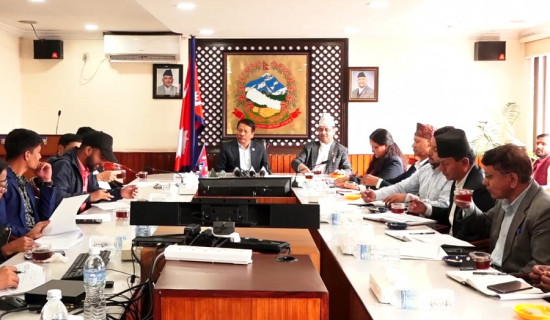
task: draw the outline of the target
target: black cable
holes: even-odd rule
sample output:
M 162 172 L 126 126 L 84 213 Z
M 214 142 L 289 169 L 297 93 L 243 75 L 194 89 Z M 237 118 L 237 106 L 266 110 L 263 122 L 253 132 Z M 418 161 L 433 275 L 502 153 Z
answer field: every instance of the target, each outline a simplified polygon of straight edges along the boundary
M 38 36 L 34 26 L 32 23 L 30 24 L 37 39 L 40 40 L 39 36 Z
M 8 310 L 0 314 L 0 318 L 1 320 L 4 316 L 9 314 L 27 310 L 32 311 L 41 310 L 42 308 L 42 306 L 38 305 L 26 305 L 28 306 L 12 309 L 13 310 Z
M 229 238 L 219 238 L 224 240 L 221 241 L 221 243 L 215 245 L 215 246 L 213 244 L 213 247 L 222 247 L 223 245 L 229 241 Z
M 155 268 L 156 268 L 157 264 L 160 260 L 164 258 L 164 253 L 162 253 L 157 256 L 156 257 L 153 263 L 150 271 L 150 275 L 148 280 L 149 286 L 148 285 L 149 293 L 149 301 L 148 299 L 149 305 L 149 310 L 147 314 L 143 317 L 143 320 L 152 319 L 154 315 L 153 310 L 153 302 L 152 304 L 153 296 L 153 282 L 152 280 Z M 154 248 L 157 249 L 158 247 Z
M 131 276 L 135 276 L 135 275 L 135 271 L 134 274 L 132 274 L 122 271 L 114 269 L 113 269 L 107 268 L 109 269 L 105 269 L 108 270 L 112 271 L 117 272 Z M 139 278 L 139 276 L 137 276 L 135 277 Z

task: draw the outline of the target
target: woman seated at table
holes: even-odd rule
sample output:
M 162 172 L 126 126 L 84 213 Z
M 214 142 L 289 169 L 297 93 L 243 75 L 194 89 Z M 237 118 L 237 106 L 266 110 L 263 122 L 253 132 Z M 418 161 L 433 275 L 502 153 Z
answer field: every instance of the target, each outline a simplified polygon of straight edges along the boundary
M 405 171 L 405 167 L 403 163 L 403 155 L 400 149 L 393 139 L 392 135 L 385 129 L 379 128 L 372 132 L 369 138 L 374 157 L 365 173 L 384 179 L 391 179 L 400 175 Z M 340 187 L 359 190 L 359 185 L 361 182 L 361 178 L 352 176 L 336 179 L 335 184 Z

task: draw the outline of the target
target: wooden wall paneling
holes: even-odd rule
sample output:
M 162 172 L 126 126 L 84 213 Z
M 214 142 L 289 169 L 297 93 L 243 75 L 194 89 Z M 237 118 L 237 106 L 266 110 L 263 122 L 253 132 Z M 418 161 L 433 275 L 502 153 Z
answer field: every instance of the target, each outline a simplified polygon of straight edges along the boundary
M 291 173 L 293 170 L 291 167 L 291 161 L 295 158 L 290 156 L 292 155 L 283 155 L 283 164 L 284 162 L 283 172 L 287 173 Z

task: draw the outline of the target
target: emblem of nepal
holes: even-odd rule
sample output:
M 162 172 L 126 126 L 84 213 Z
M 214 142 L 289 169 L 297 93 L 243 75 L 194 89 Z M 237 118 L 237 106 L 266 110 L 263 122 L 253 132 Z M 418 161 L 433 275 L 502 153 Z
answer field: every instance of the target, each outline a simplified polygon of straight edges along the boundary
M 274 129 L 283 127 L 290 123 L 300 115 L 300 108 L 296 106 L 297 94 L 296 81 L 292 73 L 284 64 L 273 61 L 269 64 L 264 61 L 257 61 L 248 65 L 241 74 L 238 79 L 237 91 L 236 95 L 237 101 L 233 114 L 240 119 L 247 118 L 255 122 L 257 128 L 266 129 Z M 252 78 L 252 73 L 258 74 L 258 70 L 264 70 L 263 75 L 257 78 Z

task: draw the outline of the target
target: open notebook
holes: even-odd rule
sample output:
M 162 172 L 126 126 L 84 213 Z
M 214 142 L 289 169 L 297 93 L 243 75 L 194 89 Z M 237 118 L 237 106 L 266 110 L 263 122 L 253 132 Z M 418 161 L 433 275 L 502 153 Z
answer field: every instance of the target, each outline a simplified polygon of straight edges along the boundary
M 523 279 L 515 277 L 511 275 L 502 275 L 496 270 L 490 269 L 486 272 L 494 272 L 496 275 L 477 275 L 473 273 L 476 271 L 450 271 L 446 272 L 446 276 L 456 281 L 471 287 L 486 295 L 500 298 L 502 300 L 512 300 L 535 299 L 541 299 L 546 297 L 550 297 L 550 293 L 543 293 L 540 289 L 536 288 L 515 292 L 503 294 L 499 294 L 491 290 L 487 289 L 487 286 L 512 281 L 518 281 L 526 283 Z
M 63 199 L 50 218 L 50 224 L 43 229 L 43 236 L 36 241 L 43 244 L 47 243 L 51 245 L 53 250 L 64 250 L 70 248 L 80 241 L 83 235 L 80 229 L 76 224 L 76 218 L 79 208 L 89 195 L 81 195 Z

